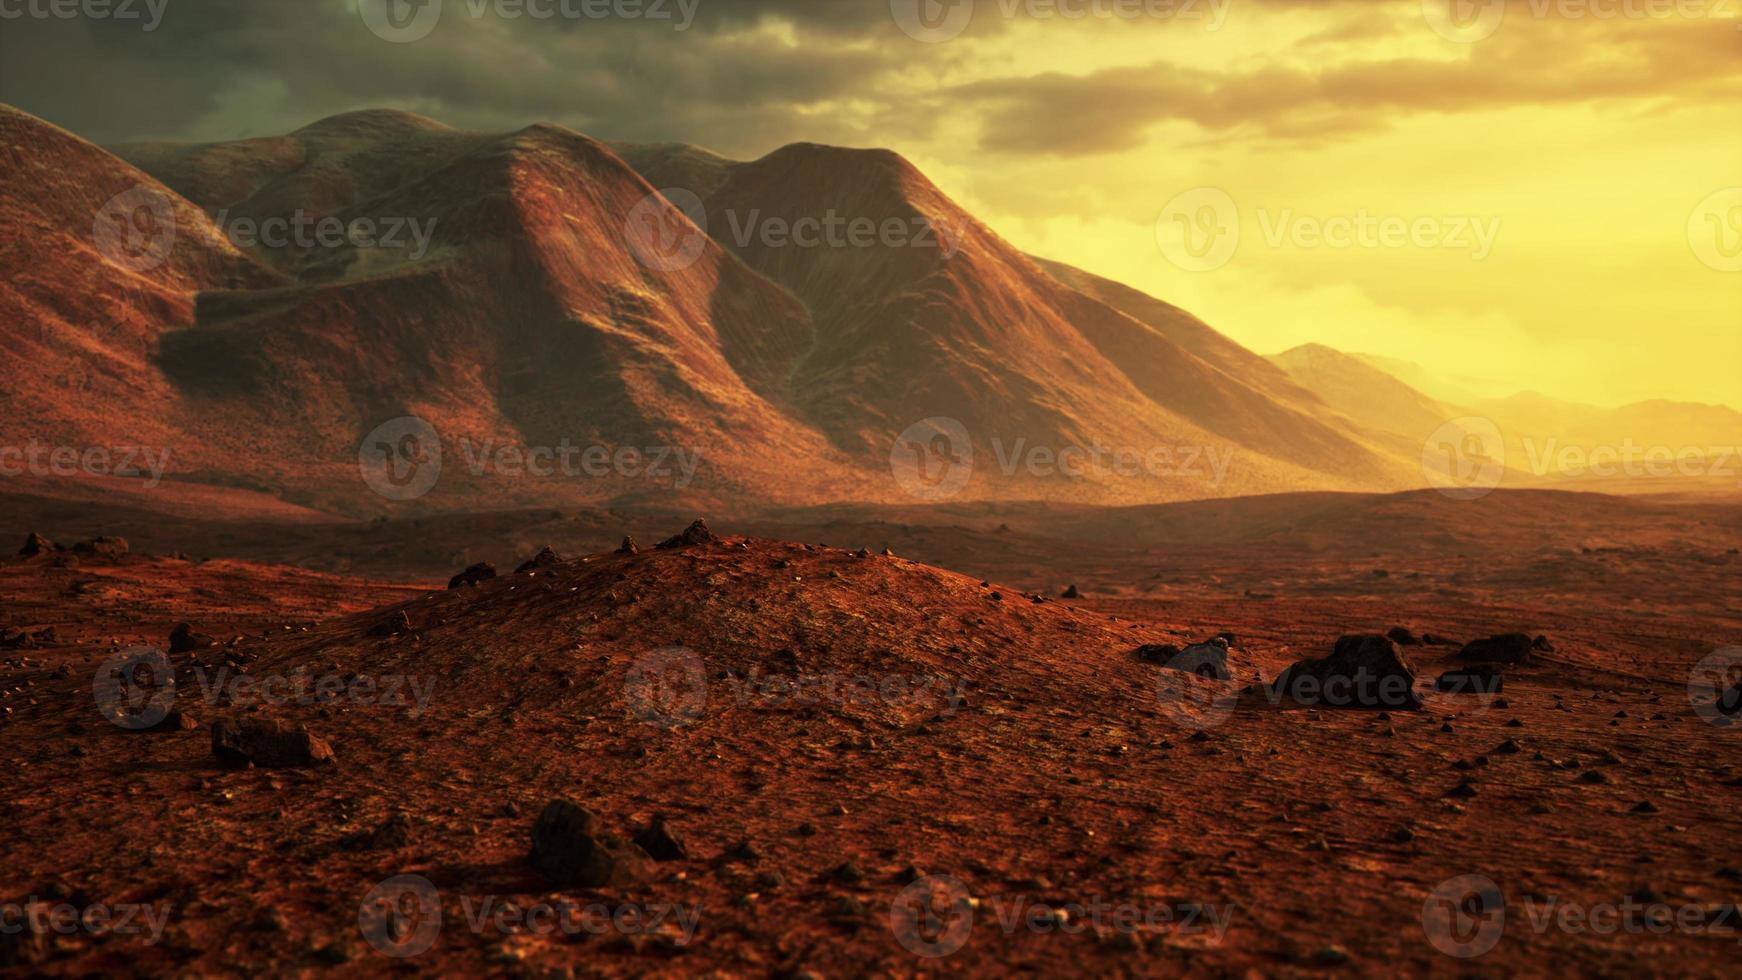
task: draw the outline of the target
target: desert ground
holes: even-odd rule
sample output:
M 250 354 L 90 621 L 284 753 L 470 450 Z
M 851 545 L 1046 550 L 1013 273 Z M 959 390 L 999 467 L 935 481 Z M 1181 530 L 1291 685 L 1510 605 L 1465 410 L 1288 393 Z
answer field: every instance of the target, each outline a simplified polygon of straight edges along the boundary
M 528 512 L 397 522 L 254 522 L 13 496 L 1 532 L 52 538 L 59 549 L 0 563 L 6 649 L 0 708 L 11 756 L 3 807 L 17 842 L 0 874 L 0 897 L 45 916 L 58 906 L 137 910 L 123 927 L 6 935 L 6 968 L 20 973 L 383 974 L 840 976 L 1026 973 L 1101 975 L 1726 975 L 1737 963 L 1742 729 L 1689 691 L 1697 666 L 1739 635 L 1742 505 L 1525 491 L 1458 502 L 1423 493 L 1289 495 L 1116 511 L 1040 506 L 936 515 L 843 508 L 712 520 L 713 537 L 655 548 L 696 515 Z M 1352 710 L 1300 704 L 1255 685 L 1351 636 L 1397 629 L 1433 643 L 1400 645 L 1421 710 Z M 1468 641 L 1513 632 L 1544 638 L 1491 695 L 1435 690 Z M 533 842 L 557 800 L 586 808 L 605 873 L 568 877 Z M 146 703 L 101 685 L 106 663 L 142 645 L 166 652 L 174 700 Z M 304 739 L 302 753 L 229 765 L 213 734 L 242 719 L 272 719 Z M 1144 645 L 1187 645 L 1224 633 L 1229 682 L 1202 681 L 1138 655 Z M 449 589 L 448 577 L 486 560 L 501 574 Z M 101 536 L 128 538 L 128 551 L 84 546 Z

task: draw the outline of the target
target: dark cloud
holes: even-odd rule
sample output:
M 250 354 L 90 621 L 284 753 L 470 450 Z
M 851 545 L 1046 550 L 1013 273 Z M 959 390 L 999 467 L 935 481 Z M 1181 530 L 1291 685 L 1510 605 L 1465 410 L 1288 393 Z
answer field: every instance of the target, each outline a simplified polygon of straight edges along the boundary
M 1418 0 L 1232 0 L 1229 17 L 1273 17 L 1303 27 L 1299 58 L 1266 63 L 1254 52 L 1226 71 L 1157 64 L 1072 75 L 1019 73 L 941 88 L 928 81 L 962 69 L 979 41 L 1010 28 L 1006 0 L 980 0 L 965 44 L 921 44 L 901 32 L 886 0 L 695 0 L 691 29 L 677 32 L 674 21 L 472 17 L 477 0 L 447 0 L 440 25 L 422 41 L 393 45 L 370 33 L 352 0 L 168 0 L 164 20 L 153 32 L 110 20 L 0 20 L 0 98 L 103 143 L 149 138 L 222 139 L 281 131 L 338 112 L 370 107 L 408 108 L 466 128 L 506 129 L 552 120 L 610 139 L 694 141 L 742 157 L 800 139 L 860 144 L 922 138 L 940 115 L 967 108 L 977 116 L 984 148 L 1007 153 L 1075 156 L 1141 147 L 1158 123 L 1177 119 L 1200 126 L 1206 137 L 1324 138 L 1381 124 L 1390 111 L 1459 111 L 1486 106 L 1615 98 L 1735 98 L 1740 32 L 1720 21 L 1544 22 L 1509 12 L 1513 27 L 1453 58 L 1358 60 L 1364 42 L 1425 28 Z M 1329 42 L 1341 57 L 1320 67 L 1305 67 Z M 600 0 L 507 0 L 583 4 Z

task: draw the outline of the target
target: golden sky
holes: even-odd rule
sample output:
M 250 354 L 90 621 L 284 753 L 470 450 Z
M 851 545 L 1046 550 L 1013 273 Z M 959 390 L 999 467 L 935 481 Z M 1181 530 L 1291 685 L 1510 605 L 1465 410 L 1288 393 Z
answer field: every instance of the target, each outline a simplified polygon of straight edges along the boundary
M 1129 283 L 1186 308 L 1253 349 L 1269 354 L 1306 341 L 1419 362 L 1440 375 L 1491 378 L 1495 394 L 1525 389 L 1604 405 L 1661 398 L 1742 404 L 1742 0 L 656 0 L 513 0 L 444 0 L 436 27 L 409 44 L 382 39 L 359 8 L 407 0 L 174 0 L 152 30 L 106 21 L 10 20 L 0 35 L 0 98 L 101 142 L 148 138 L 219 139 L 284 132 L 332 113 L 367 107 L 410 108 L 457 126 L 500 131 L 549 120 L 604 138 L 697 143 L 745 159 L 797 140 L 895 148 L 969 209 L 1019 246 Z

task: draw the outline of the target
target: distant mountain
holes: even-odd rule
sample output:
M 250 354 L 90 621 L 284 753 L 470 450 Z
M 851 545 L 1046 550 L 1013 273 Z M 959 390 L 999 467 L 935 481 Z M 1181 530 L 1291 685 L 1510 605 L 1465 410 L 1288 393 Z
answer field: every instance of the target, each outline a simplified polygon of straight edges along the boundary
M 200 145 L 133 143 L 108 152 L 9 109 L 7 151 L 60 195 L 7 196 L 0 233 L 33 272 L 0 339 L 22 361 L 103 374 L 101 411 L 44 383 L 9 393 L 11 437 L 41 432 L 98 442 L 130 430 L 174 448 L 177 477 L 263 489 L 299 503 L 352 514 L 388 506 L 361 482 L 358 447 L 381 422 L 412 415 L 434 427 L 445 455 L 440 482 L 417 506 L 445 509 L 702 497 L 747 505 L 912 499 L 898 471 L 916 422 L 954 420 L 921 440 L 913 466 L 972 459 L 971 478 L 951 491 L 964 498 L 1136 503 L 1286 490 L 1396 489 L 1421 482 L 1408 443 L 1228 339 L 1180 309 L 1077 269 L 1025 256 L 960 208 L 899 155 L 798 143 L 745 163 L 682 145 L 608 145 L 547 124 L 507 134 L 466 133 L 402 111 L 349 112 L 279 137 Z M 171 258 L 143 275 L 115 269 L 91 249 L 89 225 L 104 200 L 133 186 L 168 210 L 181 232 Z M 563 480 L 504 475 L 499 453 L 562 446 L 610 451 L 679 446 L 697 459 L 684 481 L 595 473 Z M 398 241 L 275 241 L 245 232 L 324 221 L 342 227 L 400 228 Z M 69 335 L 112 320 L 130 324 L 125 357 Z M 28 343 L 51 332 L 62 338 L 52 355 Z M 105 298 L 128 305 L 121 315 L 84 305 Z M 965 440 L 934 459 L 941 436 Z M 807 225 L 827 239 L 801 246 Z

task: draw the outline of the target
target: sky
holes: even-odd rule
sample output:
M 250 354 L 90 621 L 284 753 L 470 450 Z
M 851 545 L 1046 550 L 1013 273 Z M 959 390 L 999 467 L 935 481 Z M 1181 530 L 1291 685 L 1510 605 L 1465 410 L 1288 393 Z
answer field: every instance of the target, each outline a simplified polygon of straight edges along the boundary
M 1742 0 L 540 0 L 0 0 L 0 99 L 101 143 L 146 139 L 213 140 L 282 133 L 334 113 L 368 107 L 407 108 L 459 127 L 506 131 L 542 120 L 613 140 L 692 142 L 743 159 L 798 141 L 889 147 L 908 157 L 953 198 L 1017 246 L 1119 280 L 1183 307 L 1250 348 L 1268 354 L 1307 342 L 1413 361 L 1442 376 L 1487 379 L 1491 395 L 1526 390 L 1604 406 L 1657 398 L 1742 405 Z

